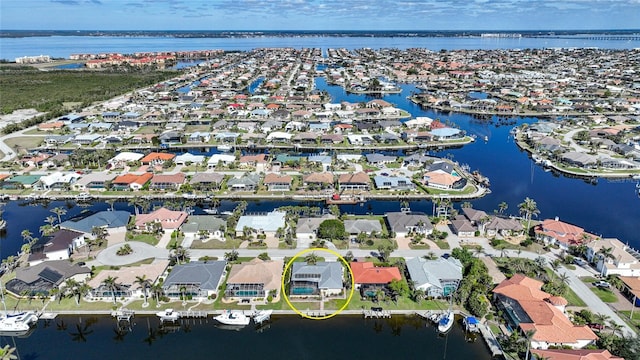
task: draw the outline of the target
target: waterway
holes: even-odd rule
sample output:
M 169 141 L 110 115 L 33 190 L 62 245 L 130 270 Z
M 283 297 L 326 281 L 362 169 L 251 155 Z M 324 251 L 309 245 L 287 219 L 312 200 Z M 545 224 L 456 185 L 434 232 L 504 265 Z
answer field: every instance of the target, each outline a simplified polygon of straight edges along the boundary
M 14 341 L 21 359 L 191 359 L 219 358 L 226 359 L 341 359 L 355 357 L 366 359 L 465 359 L 483 360 L 491 358 L 481 337 L 473 338 L 466 336 L 461 325 L 456 326 L 445 336 L 439 335 L 436 329 L 417 317 L 406 317 L 398 315 L 390 319 L 367 320 L 354 316 L 342 316 L 326 321 L 313 321 L 294 316 L 274 316 L 269 324 L 257 330 L 252 324 L 237 331 L 220 328 L 213 319 L 183 319 L 177 327 L 161 327 L 156 317 L 134 317 L 130 329 L 126 325 L 119 331 L 116 320 L 110 317 L 80 316 L 61 316 L 46 323 L 41 320 L 36 330 L 27 338 L 0 338 L 0 345 L 8 344 L 14 347 Z

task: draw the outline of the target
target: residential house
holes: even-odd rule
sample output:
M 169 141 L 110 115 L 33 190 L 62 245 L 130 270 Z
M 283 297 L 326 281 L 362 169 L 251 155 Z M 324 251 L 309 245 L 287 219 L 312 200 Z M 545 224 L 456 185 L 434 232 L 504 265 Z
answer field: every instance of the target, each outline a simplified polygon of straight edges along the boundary
M 182 225 L 180 230 L 184 233 L 183 248 L 189 248 L 193 240 L 198 240 L 205 241 L 212 239 L 223 241 L 225 240 L 225 236 L 226 221 L 215 216 L 209 215 L 190 215 Z
M 4 286 L 6 290 L 16 296 L 20 296 L 25 291 L 35 295 L 37 294 L 48 295 L 50 291 L 60 288 L 67 279 L 71 279 L 79 282 L 83 282 L 91 277 L 91 269 L 85 266 L 80 266 L 67 260 L 48 260 L 40 263 L 25 267 L 20 267 L 16 269 L 15 278 L 8 280 Z
M 162 166 L 166 161 L 173 160 L 176 155 L 169 153 L 152 152 L 140 159 L 141 165 L 156 166 Z
M 598 236 L 585 232 L 583 228 L 562 221 L 561 222 L 557 216 L 555 219 L 546 219 L 541 223 L 535 226 L 534 229 L 536 240 L 544 242 L 546 244 L 552 244 L 557 245 L 564 250 L 568 250 L 570 246 L 577 246 L 582 244 L 586 244 L 598 238 L 596 237 Z
M 227 186 L 229 190 L 236 191 L 253 191 L 257 189 L 260 182 L 261 178 L 260 174 L 254 173 L 246 173 L 241 177 L 233 177 L 227 181 Z
M 264 176 L 263 184 L 267 187 L 267 191 L 290 191 L 291 189 L 292 177 L 288 175 L 282 175 L 274 173 L 269 173 Z
M 219 190 L 224 179 L 224 175 L 219 173 L 210 173 L 195 173 L 191 178 L 189 183 L 190 183 L 193 189 L 202 191 L 211 190 Z
M 249 299 L 262 298 L 265 302 L 271 293 L 274 299 L 279 298 L 279 294 L 284 265 L 283 260 L 274 260 L 264 261 L 256 258 L 248 262 L 233 265 L 229 273 L 225 293 L 225 297 L 229 299 Z
M 398 267 L 389 267 L 375 266 L 373 262 L 351 262 L 350 265 L 356 290 L 359 290 L 362 297 L 375 297 L 377 290 L 387 290 L 390 283 L 395 280 L 400 282 L 402 278 Z
M 115 287 L 115 292 L 116 298 L 124 298 L 139 299 L 145 296 L 145 291 L 149 300 L 153 295 L 147 287 L 146 291 L 141 284 L 137 281 L 138 277 L 143 277 L 148 280 L 150 284 L 155 283 L 165 271 L 169 264 L 168 260 L 157 259 L 149 264 L 144 264 L 136 266 L 131 266 L 123 267 L 117 270 L 104 269 L 86 282 L 91 288 L 89 295 L 93 300 L 101 299 L 110 302 L 113 298 L 113 290 L 104 282 L 108 277 L 116 278 Z
M 136 216 L 135 223 L 136 228 L 141 229 L 150 230 L 152 223 L 160 223 L 163 230 L 170 230 L 177 229 L 185 222 L 188 215 L 185 211 L 173 211 L 163 207 L 147 214 L 140 214 Z
M 131 190 L 136 191 L 140 190 L 153 178 L 153 174 L 148 172 L 140 174 L 135 174 L 131 173 L 120 175 L 113 179 L 112 184 L 112 188 L 115 190 Z
M 70 258 L 71 254 L 79 248 L 85 245 L 84 233 L 66 229 L 60 229 L 49 236 L 35 243 L 31 248 L 28 261 L 30 266 L 49 260 L 66 260 Z
M 492 216 L 490 221 L 485 225 L 485 233 L 487 237 L 491 237 L 500 236 L 505 237 L 515 235 L 520 235 L 524 233 L 524 228 L 522 224 L 519 220 L 512 218 L 507 218 L 495 216 Z
M 415 289 L 425 291 L 426 296 L 431 297 L 446 297 L 452 295 L 457 289 L 462 279 L 463 266 L 458 259 L 451 257 L 446 259 L 441 257 L 433 260 L 428 260 L 422 257 L 416 257 L 406 261 L 407 270 L 409 274 L 410 279 L 413 283 Z
M 109 169 L 119 168 L 123 167 L 129 163 L 133 162 L 137 162 L 144 157 L 144 154 L 132 152 L 120 152 L 115 156 L 107 161 L 111 165 Z
M 210 169 L 215 168 L 221 165 L 224 166 L 234 163 L 236 159 L 235 155 L 231 154 L 214 154 L 208 159 L 207 163 L 207 167 Z
M 466 185 L 466 179 L 460 176 L 455 173 L 449 173 L 442 171 L 436 170 L 438 171 L 428 171 L 424 173 L 423 178 L 423 182 L 425 186 L 434 188 L 438 189 L 449 190 L 457 189 L 458 190 L 463 189 Z
M 164 281 L 162 285 L 165 295 L 173 299 L 178 299 L 184 296 L 190 296 L 196 299 L 205 300 L 217 295 L 219 287 L 223 283 L 226 273 L 225 269 L 227 264 L 226 261 L 192 261 L 187 263 L 175 265 Z
M 199 165 L 203 163 L 204 163 L 205 157 L 204 155 L 195 155 L 187 152 L 187 153 L 182 154 L 175 157 L 174 162 L 177 165 L 185 165 L 192 164 Z
M 375 233 L 380 234 L 382 231 L 382 225 L 379 220 L 369 219 L 356 219 L 354 220 L 344 220 L 345 231 L 351 235 L 357 235 L 361 233 L 364 233 L 369 235 L 375 232 Z
M 390 231 L 396 234 L 396 237 L 405 237 L 413 233 L 428 235 L 433 232 L 433 226 L 431 223 L 429 216 L 421 212 L 404 212 L 389 212 L 385 213 L 385 218 L 389 227 Z
M 340 191 L 351 190 L 355 190 L 368 191 L 370 186 L 370 178 L 366 173 L 362 172 L 356 172 L 358 173 L 346 174 L 341 174 L 338 179 L 338 187 Z
M 458 215 L 452 220 L 450 226 L 453 233 L 459 237 L 471 237 L 475 236 L 475 232 L 478 230 L 465 216 Z
M 387 155 L 376 153 L 370 153 L 365 155 L 367 162 L 369 165 L 381 167 L 382 165 L 395 162 L 397 158 L 394 156 Z
M 319 262 L 313 265 L 300 262 L 293 262 L 292 267 L 290 286 L 290 296 L 305 296 L 320 295 L 324 297 L 335 295 L 339 295 L 343 290 L 343 281 L 344 269 L 340 262 Z
M 91 173 L 84 175 L 73 184 L 73 189 L 77 191 L 86 192 L 92 190 L 104 191 L 109 187 L 117 175 L 112 173 L 97 172 L 95 173 Z
M 415 190 L 415 185 L 409 177 L 403 176 L 389 176 L 377 175 L 373 178 L 375 185 L 376 189 L 382 190 L 403 191 L 408 191 Z
M 93 229 L 96 228 L 101 228 L 106 229 L 111 233 L 126 231 L 126 227 L 132 214 L 127 211 L 119 210 L 115 210 L 113 211 L 101 211 L 79 219 L 76 218 L 65 221 L 60 224 L 60 229 L 67 229 L 75 231 L 82 232 L 86 238 L 94 238 Z
M 514 276 L 502 282 L 493 290 L 495 303 L 498 309 L 503 312 L 508 324 L 514 329 L 518 329 L 524 333 L 528 331 L 534 331 L 530 345 L 532 349 L 548 349 L 552 347 L 567 347 L 575 349 L 580 349 L 592 344 L 598 339 L 597 335 L 587 326 L 574 325 L 564 312 L 567 301 L 560 297 L 551 295 L 541 290 L 543 283 L 539 281 L 516 273 Z
M 596 349 L 587 350 L 583 349 L 576 350 L 572 349 L 549 349 L 545 350 L 539 349 L 531 349 L 532 359 L 544 360 L 624 360 L 624 358 L 612 355 L 608 350 Z
M 53 189 L 70 189 L 73 184 L 81 177 L 78 173 L 74 172 L 69 173 L 55 172 L 48 175 L 42 176 L 39 180 L 39 186 L 46 190 Z
M 273 211 L 268 213 L 260 215 L 244 215 L 240 217 L 235 228 L 236 237 L 243 234 L 245 227 L 256 233 L 261 234 L 274 237 L 278 229 L 285 229 L 286 225 L 285 220 L 286 216 L 286 212 L 277 211 Z
M 296 229 L 295 233 L 298 240 L 315 240 L 317 237 L 317 231 L 321 223 L 328 220 L 337 218 L 331 214 L 327 214 L 320 217 L 303 217 L 299 218 L 296 225 Z
M 186 174 L 179 172 L 181 173 L 169 174 L 155 174 L 150 181 L 149 189 L 154 190 L 167 190 L 174 191 L 179 189 L 184 183 L 186 178 Z
M 2 184 L 2 189 L 15 189 L 32 188 L 38 183 L 40 179 L 43 175 L 14 175 L 4 180 Z
M 596 264 L 596 268 L 602 276 L 617 275 L 631 277 L 636 277 L 640 276 L 640 260 L 629 251 L 638 254 L 627 245 L 623 243 L 618 239 L 614 238 L 608 238 L 590 242 L 586 245 L 587 249 L 586 256 L 588 261 Z
M 318 189 L 329 189 L 333 188 L 334 180 L 334 174 L 326 172 L 317 173 L 312 173 L 303 175 L 303 186 L 309 190 Z
M 266 154 L 256 154 L 254 155 L 244 155 L 240 157 L 239 162 L 239 166 L 245 168 L 254 168 L 256 172 L 265 172 L 268 162 Z

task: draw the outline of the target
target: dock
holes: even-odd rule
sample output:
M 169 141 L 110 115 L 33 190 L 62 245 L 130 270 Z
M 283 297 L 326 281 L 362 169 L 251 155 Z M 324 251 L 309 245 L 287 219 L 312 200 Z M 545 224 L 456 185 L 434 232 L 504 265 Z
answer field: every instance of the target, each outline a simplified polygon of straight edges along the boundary
M 180 318 L 206 318 L 208 315 L 209 314 L 205 311 L 181 311 L 180 313 L 179 311 Z
M 363 315 L 365 319 L 370 318 L 391 318 L 391 314 L 389 311 L 381 309 L 382 308 L 375 308 L 377 309 L 372 308 L 371 310 L 363 310 Z
M 52 320 L 56 318 L 58 313 L 46 312 L 39 315 L 39 319 L 46 320 Z
M 111 313 L 112 317 L 116 318 L 118 322 L 123 321 L 130 321 L 133 316 L 134 318 L 135 312 L 131 310 L 127 310 L 123 309 L 123 310 L 114 311 Z
M 491 352 L 493 357 L 503 357 L 503 352 L 497 340 L 494 335 L 486 325 L 487 324 L 478 324 L 478 328 L 488 347 Z

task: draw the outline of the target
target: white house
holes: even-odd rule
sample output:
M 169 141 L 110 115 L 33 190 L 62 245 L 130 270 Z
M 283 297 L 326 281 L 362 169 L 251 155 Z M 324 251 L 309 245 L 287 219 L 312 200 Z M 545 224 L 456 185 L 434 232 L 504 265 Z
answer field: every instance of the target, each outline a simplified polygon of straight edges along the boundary
M 616 275 L 631 277 L 635 277 L 640 276 L 640 261 L 628 251 L 629 247 L 616 238 L 610 238 L 591 242 L 587 246 L 587 259 L 596 264 L 596 268 L 603 276 Z M 606 256 L 601 252 L 603 248 L 605 252 L 608 252 L 609 256 Z

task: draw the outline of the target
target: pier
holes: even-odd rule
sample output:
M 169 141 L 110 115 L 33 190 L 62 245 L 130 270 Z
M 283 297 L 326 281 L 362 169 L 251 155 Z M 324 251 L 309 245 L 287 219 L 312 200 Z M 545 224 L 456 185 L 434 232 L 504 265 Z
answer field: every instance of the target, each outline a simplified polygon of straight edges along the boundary
M 131 310 L 127 310 L 123 309 L 124 310 L 120 310 L 112 312 L 111 315 L 116 318 L 118 322 L 123 321 L 125 321 L 130 322 L 131 318 L 135 316 L 135 312 Z
M 182 312 L 178 312 L 180 316 L 180 318 L 205 318 L 209 315 L 206 311 L 180 311 Z
M 370 310 L 363 310 L 363 315 L 365 319 L 370 318 L 391 318 L 391 313 L 388 311 L 381 308 L 373 308 Z
M 485 324 L 478 324 L 478 328 L 488 347 L 493 357 L 503 357 L 503 352 L 497 340 L 494 335 Z

